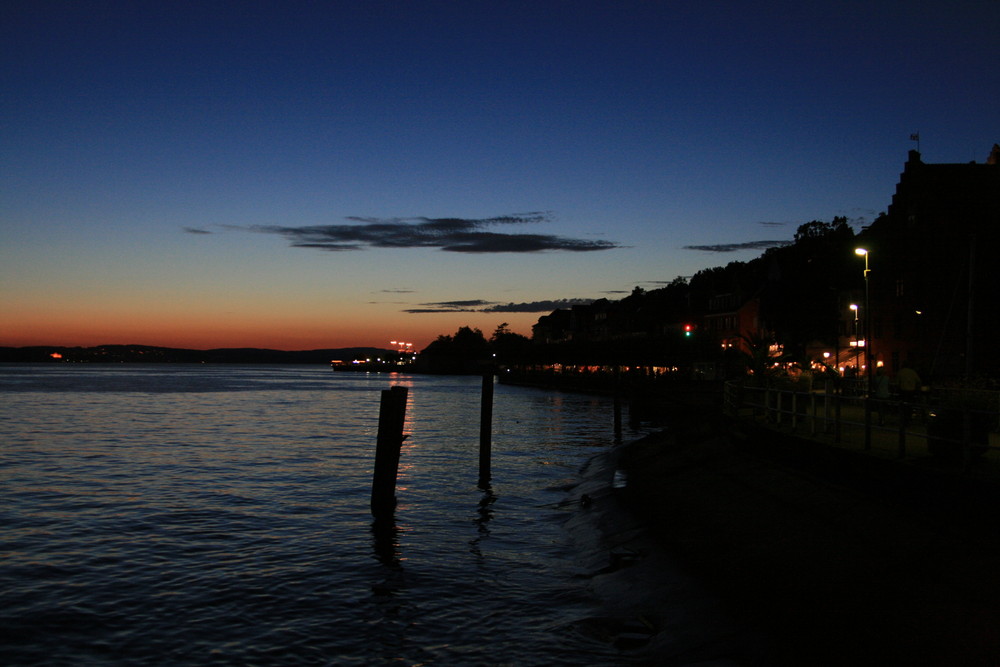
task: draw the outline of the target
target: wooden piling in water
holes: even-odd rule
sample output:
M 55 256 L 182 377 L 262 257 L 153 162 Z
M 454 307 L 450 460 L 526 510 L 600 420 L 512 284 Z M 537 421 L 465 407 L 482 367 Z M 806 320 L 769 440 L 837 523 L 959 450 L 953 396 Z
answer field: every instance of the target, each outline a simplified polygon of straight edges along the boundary
M 491 478 L 491 438 L 494 383 L 494 376 L 492 371 L 488 371 L 483 375 L 482 388 L 480 436 L 479 465 L 479 485 L 482 487 L 486 486 Z
M 376 517 L 385 516 L 394 510 L 396 503 L 395 491 L 401 447 L 404 437 L 402 433 L 405 419 L 405 413 L 408 391 L 406 387 L 395 386 L 381 392 L 381 399 L 371 499 L 371 511 Z
M 620 443 L 622 439 L 622 383 L 620 369 L 616 367 L 614 373 L 613 402 L 613 425 L 615 442 Z

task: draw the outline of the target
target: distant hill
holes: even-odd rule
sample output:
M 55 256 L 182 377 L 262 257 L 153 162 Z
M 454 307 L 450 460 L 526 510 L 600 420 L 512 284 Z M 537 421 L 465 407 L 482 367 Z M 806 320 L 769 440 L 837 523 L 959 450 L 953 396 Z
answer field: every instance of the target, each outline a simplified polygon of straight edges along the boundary
M 209 363 L 232 364 L 328 364 L 333 360 L 348 361 L 396 354 L 394 351 L 379 348 L 363 347 L 291 351 L 251 348 L 226 348 L 207 350 L 197 350 L 137 345 L 104 345 L 93 347 L 32 346 L 28 347 L 0 347 L 0 362 L 78 362 L 101 363 Z

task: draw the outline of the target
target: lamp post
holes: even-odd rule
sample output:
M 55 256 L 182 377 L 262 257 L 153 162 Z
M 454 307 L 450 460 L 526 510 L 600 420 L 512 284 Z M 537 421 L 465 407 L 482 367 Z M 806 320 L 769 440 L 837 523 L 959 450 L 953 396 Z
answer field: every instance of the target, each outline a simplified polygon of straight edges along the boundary
M 872 315 L 871 317 L 869 278 L 870 271 L 869 266 L 869 251 L 865 248 L 855 248 L 855 254 L 864 258 L 865 264 L 864 274 L 865 286 L 865 302 L 864 307 L 866 315 L 865 320 L 865 349 L 866 371 L 869 397 L 873 390 L 872 336 L 871 327 Z
M 859 339 L 859 329 L 858 331 L 859 323 L 859 306 L 856 304 L 850 304 L 849 308 L 854 314 L 854 347 L 857 348 Z

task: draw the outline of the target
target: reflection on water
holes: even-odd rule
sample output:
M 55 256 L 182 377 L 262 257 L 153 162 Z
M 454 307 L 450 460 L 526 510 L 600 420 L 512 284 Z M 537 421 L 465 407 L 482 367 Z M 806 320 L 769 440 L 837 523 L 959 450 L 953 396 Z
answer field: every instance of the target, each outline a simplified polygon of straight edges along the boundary
M 498 385 L 494 404 L 492 481 L 481 487 L 478 478 L 479 378 L 341 375 L 319 367 L 101 366 L 96 365 L 0 366 L 0 531 L 4 552 L 0 565 L 0 650 L 7 664 L 162 663 L 270 663 L 367 664 L 397 661 L 407 664 L 621 664 L 620 652 L 565 630 L 592 612 L 594 602 L 581 584 L 562 524 L 567 510 L 559 502 L 585 460 L 612 442 L 610 401 Z M 372 523 L 369 504 L 380 391 L 390 384 L 407 385 L 409 396 L 395 511 L 388 520 Z
M 471 551 L 479 558 L 483 558 L 483 553 L 479 546 L 482 541 L 490 536 L 489 523 L 493 517 L 493 505 L 497 499 L 493 493 L 491 488 L 487 487 L 483 492 L 483 496 L 478 504 L 476 523 L 478 533 L 469 543 Z
M 382 516 L 374 520 L 371 527 L 373 538 L 373 544 L 376 557 L 382 564 L 394 569 L 400 567 L 401 561 L 401 555 L 398 538 L 399 531 L 393 516 Z

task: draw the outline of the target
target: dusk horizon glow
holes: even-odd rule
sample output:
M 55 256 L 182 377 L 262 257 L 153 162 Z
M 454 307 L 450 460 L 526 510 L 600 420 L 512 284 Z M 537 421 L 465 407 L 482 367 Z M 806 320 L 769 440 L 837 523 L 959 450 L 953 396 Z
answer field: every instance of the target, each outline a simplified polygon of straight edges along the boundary
M 466 325 L 490 335 L 502 322 L 521 335 L 551 309 L 652 288 L 709 267 L 753 259 L 770 246 L 790 242 L 799 224 L 845 216 L 856 231 L 887 209 L 916 133 L 925 163 L 982 162 L 1000 138 L 1000 70 L 993 45 L 1000 26 L 1000 3 L 982 0 L 935 5 L 898 2 L 815 5 L 788 2 L 454 3 L 69 3 L 14 1 L 0 11 L 0 146 L 0 346 L 134 344 L 200 349 L 246 347 L 294 350 L 389 345 L 392 340 L 412 341 L 416 350 Z

